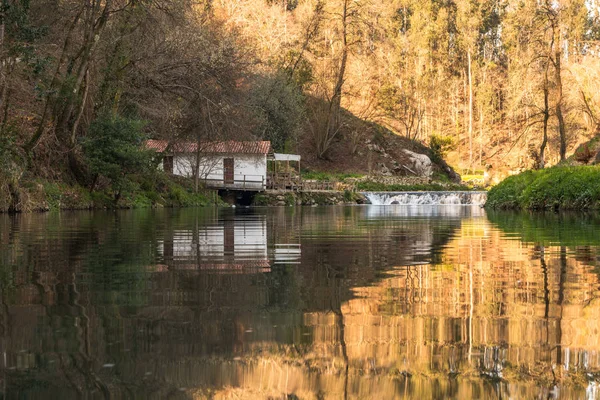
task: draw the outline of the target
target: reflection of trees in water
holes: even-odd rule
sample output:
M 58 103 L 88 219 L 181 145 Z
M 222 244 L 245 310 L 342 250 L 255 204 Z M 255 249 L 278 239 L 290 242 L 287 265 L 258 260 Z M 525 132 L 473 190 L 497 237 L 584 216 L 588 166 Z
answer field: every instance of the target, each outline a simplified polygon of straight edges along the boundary
M 468 236 L 466 221 L 419 218 L 365 218 L 365 208 L 323 208 L 262 210 L 240 217 L 264 220 L 268 250 L 276 243 L 301 243 L 300 264 L 271 265 L 269 273 L 177 269 L 159 247 L 177 231 L 189 231 L 194 238 L 208 225 L 234 224 L 242 209 L 214 214 L 198 210 L 78 215 L 78 220 L 53 221 L 53 231 L 35 219 L 21 220 L 9 240 L 5 225 L 0 225 L 0 256 L 11 284 L 2 289 L 5 333 L 3 337 L 9 366 L 15 366 L 22 348 L 34 357 L 19 370 L 5 370 L 9 387 L 29 394 L 32 380 L 39 385 L 83 392 L 140 393 L 162 397 L 184 387 L 246 387 L 248 393 L 262 396 L 293 392 L 313 395 L 318 389 L 337 397 L 381 396 L 466 397 L 481 393 L 510 394 L 506 381 L 498 381 L 499 373 L 511 380 L 515 356 L 522 357 L 522 365 L 529 366 L 538 355 L 528 353 L 527 346 L 546 341 L 547 366 L 571 348 L 560 348 L 562 341 L 555 326 L 564 316 L 556 305 L 567 303 L 576 290 L 572 285 L 578 264 L 565 249 L 563 261 L 552 248 L 545 267 L 528 271 L 531 255 L 528 249 L 512 249 L 521 259 L 487 258 L 494 249 L 512 244 L 499 238 Z M 514 337 L 525 331 L 516 330 L 516 323 L 532 304 L 543 306 L 534 318 L 525 319 L 529 327 L 544 319 L 545 338 L 537 341 Z M 189 244 L 192 263 L 201 264 L 202 243 L 192 240 Z M 584 360 L 585 349 L 573 351 L 571 357 Z M 588 356 L 587 366 L 595 366 L 596 359 Z M 5 252 L 7 242 L 16 244 Z M 478 379 L 481 372 L 489 379 Z
M 371 227 L 357 226 L 362 214 L 358 208 L 341 212 L 333 217 L 311 209 L 304 213 L 282 209 L 277 215 L 264 214 L 267 218 L 269 243 L 303 241 L 302 264 L 280 267 L 268 274 L 241 275 L 231 274 L 206 274 L 152 267 L 160 255 L 157 243 L 171 236 L 170 232 L 187 228 L 196 234 L 213 216 L 191 213 L 171 216 L 161 213 L 72 214 L 75 221 L 69 218 L 52 220 L 52 228 L 28 216 L 21 216 L 8 230 L 10 237 L 1 236 L 3 245 L 9 242 L 20 249 L 19 254 L 0 253 L 11 271 L 7 280 L 14 281 L 12 293 L 3 292 L 6 317 L 28 321 L 24 316 L 36 309 L 37 317 L 12 331 L 5 331 L 5 339 L 24 333 L 8 350 L 14 355 L 17 348 L 25 348 L 37 355 L 35 363 L 23 367 L 22 374 L 13 373 L 11 383 L 19 387 L 27 375 L 47 384 L 70 387 L 80 393 L 94 391 L 104 393 L 129 380 L 110 373 L 131 362 L 145 360 L 149 366 L 154 355 L 164 360 L 237 354 L 244 355 L 264 340 L 293 347 L 296 352 L 305 352 L 312 340 L 310 327 L 305 326 L 302 316 L 303 309 L 333 314 L 343 355 L 344 323 L 340 305 L 352 296 L 351 287 L 377 281 L 379 272 L 396 262 L 406 262 L 411 242 L 423 237 L 423 231 L 381 223 L 375 235 Z M 369 245 L 369 252 L 354 250 L 372 240 L 381 241 Z M 341 245 L 349 238 L 343 234 L 355 236 L 351 246 Z M 195 255 L 201 254 L 199 242 L 194 241 Z M 15 298 L 19 298 L 20 310 L 15 309 Z M 144 376 L 130 377 L 130 384 Z M 230 215 L 222 215 L 222 219 L 232 221 Z M 389 235 L 392 241 L 379 240 Z

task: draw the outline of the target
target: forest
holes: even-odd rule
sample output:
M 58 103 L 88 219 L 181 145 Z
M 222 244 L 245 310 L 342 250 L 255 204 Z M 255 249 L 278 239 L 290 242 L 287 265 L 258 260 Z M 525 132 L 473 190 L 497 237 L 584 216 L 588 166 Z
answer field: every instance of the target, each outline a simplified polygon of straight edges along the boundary
M 299 152 L 327 162 L 332 148 L 343 142 L 352 158 L 371 132 L 347 121 L 349 115 L 426 145 L 444 143 L 450 165 L 461 171 L 539 169 L 563 161 L 581 144 L 600 134 L 600 3 L 596 0 L 127 0 L 3 0 L 0 12 L 0 193 L 16 193 L 25 182 L 40 180 L 67 182 L 91 189 L 103 183 L 125 188 L 127 176 L 153 167 L 150 155 L 139 148 L 145 138 L 203 141 L 227 139 L 270 140 L 275 150 Z

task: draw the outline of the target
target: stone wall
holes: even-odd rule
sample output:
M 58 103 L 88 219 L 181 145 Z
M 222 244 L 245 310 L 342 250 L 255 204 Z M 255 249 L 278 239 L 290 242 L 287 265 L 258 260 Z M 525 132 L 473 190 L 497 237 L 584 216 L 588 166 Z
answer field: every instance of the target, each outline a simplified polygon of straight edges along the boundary
M 357 204 L 364 204 L 368 203 L 366 197 L 359 193 L 347 191 L 342 192 L 338 191 L 308 191 L 300 192 L 278 191 L 267 191 L 256 195 L 253 202 L 255 206 L 297 206 L 328 205 Z

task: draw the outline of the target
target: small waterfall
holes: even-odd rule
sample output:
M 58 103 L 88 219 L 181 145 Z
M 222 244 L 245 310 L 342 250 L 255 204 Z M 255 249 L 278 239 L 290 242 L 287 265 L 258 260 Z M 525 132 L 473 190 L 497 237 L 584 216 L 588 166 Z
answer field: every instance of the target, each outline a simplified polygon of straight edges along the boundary
M 374 205 L 390 205 L 394 204 L 403 205 L 464 205 L 483 206 L 487 199 L 487 192 L 479 191 L 431 191 L 427 192 L 361 192 Z

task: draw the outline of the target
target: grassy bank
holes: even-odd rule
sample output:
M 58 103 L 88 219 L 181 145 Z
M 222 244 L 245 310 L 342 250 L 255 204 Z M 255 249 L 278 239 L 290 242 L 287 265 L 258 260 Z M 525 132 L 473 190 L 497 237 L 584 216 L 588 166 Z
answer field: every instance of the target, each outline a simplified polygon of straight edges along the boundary
M 109 188 L 99 188 L 93 191 L 78 185 L 72 185 L 62 182 L 55 182 L 38 179 L 22 182 L 12 193 L 4 192 L 0 193 L 0 212 L 22 212 L 68 210 L 153 208 L 162 207 L 197 207 L 224 204 L 215 191 L 202 190 L 195 194 L 192 183 L 188 180 L 182 179 L 175 180 L 163 175 L 154 175 L 152 179 L 146 178 L 132 180 L 131 184 L 116 197 Z
M 533 210 L 556 209 L 574 210 L 581 209 L 600 209 L 600 166 L 575 166 L 573 167 L 555 167 L 542 170 L 529 171 L 507 178 L 488 192 L 487 208 L 500 209 L 528 209 Z

